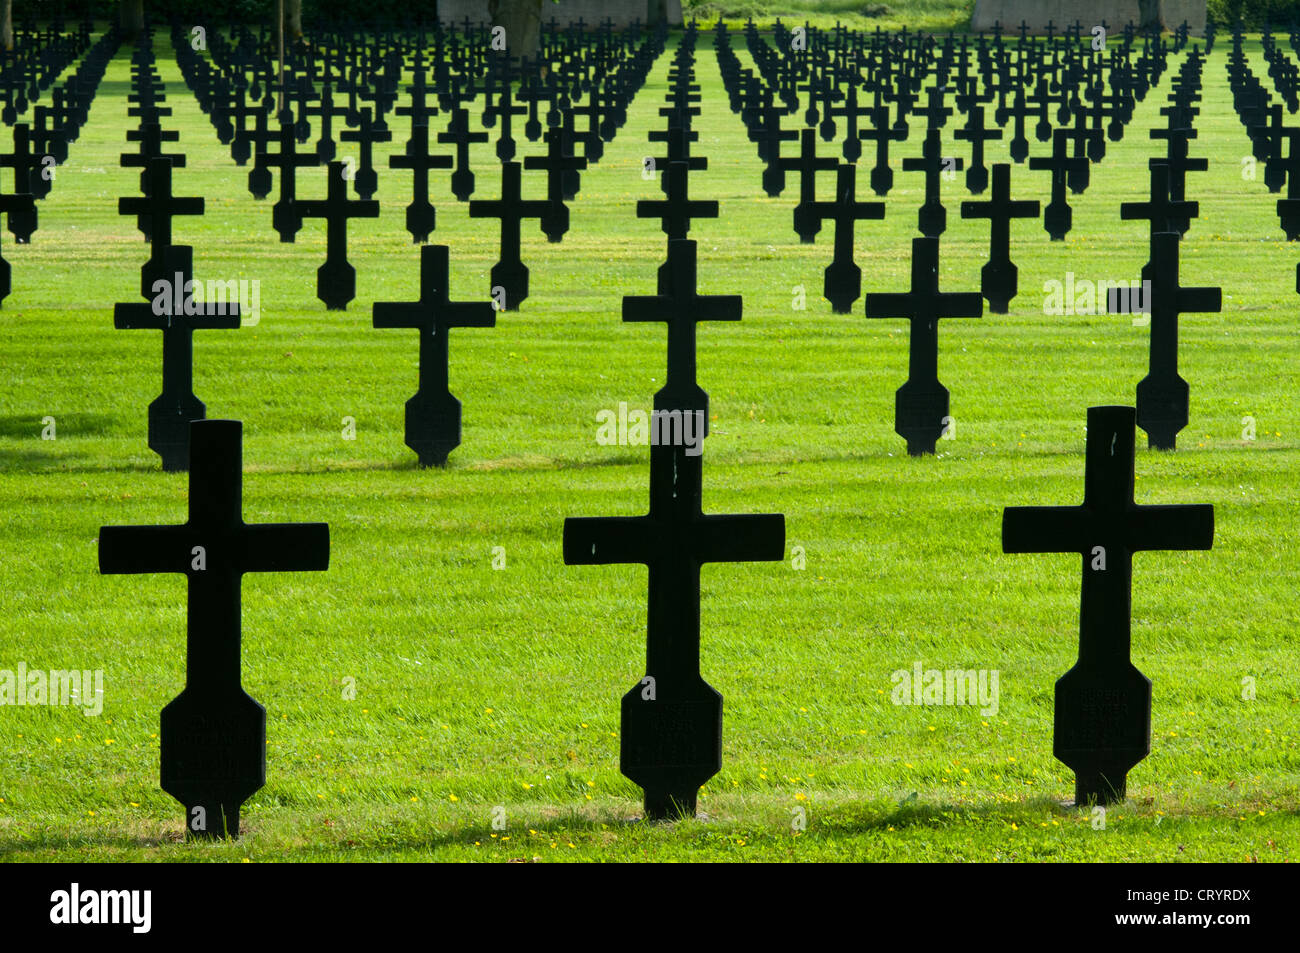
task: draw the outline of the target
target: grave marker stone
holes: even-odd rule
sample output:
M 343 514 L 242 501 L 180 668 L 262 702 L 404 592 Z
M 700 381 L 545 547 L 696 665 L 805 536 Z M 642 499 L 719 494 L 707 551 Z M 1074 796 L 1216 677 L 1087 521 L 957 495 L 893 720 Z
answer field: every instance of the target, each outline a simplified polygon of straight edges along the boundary
M 187 835 L 196 838 L 237 837 L 241 804 L 266 783 L 266 712 L 241 686 L 241 579 L 249 572 L 322 571 L 328 569 L 329 533 L 327 524 L 245 524 L 242 515 L 242 423 L 234 420 L 194 421 L 190 440 L 189 518 L 185 524 L 169 526 L 104 526 L 99 534 L 99 567 L 102 574 L 181 573 L 188 578 L 186 684 L 182 693 L 161 711 L 160 778 L 162 789 L 184 804 Z
M 1139 505 L 1134 502 L 1135 468 L 1135 410 L 1130 407 L 1091 407 L 1088 416 L 1084 503 L 1078 507 L 1009 507 L 1004 510 L 1002 531 L 1004 553 L 1078 552 L 1082 557 L 1082 583 L 1078 663 L 1056 683 L 1053 754 L 1075 772 L 1075 803 L 1104 805 L 1124 800 L 1128 772 L 1149 754 L 1151 730 L 1151 683 L 1130 661 L 1132 554 L 1150 550 L 1208 550 L 1212 547 L 1214 520 L 1212 505 Z

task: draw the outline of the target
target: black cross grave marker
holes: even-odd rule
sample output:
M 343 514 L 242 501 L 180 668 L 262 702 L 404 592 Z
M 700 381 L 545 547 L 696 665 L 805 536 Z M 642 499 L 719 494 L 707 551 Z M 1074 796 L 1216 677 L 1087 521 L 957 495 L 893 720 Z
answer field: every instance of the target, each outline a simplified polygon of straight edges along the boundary
M 177 197 L 172 195 L 172 166 L 170 158 L 156 158 L 151 160 L 145 171 L 147 187 L 145 197 L 123 197 L 119 199 L 119 214 L 137 216 L 137 220 L 144 223 L 144 231 L 148 234 L 152 252 L 151 262 L 157 262 L 161 253 L 172 245 L 172 218 L 178 215 L 203 215 L 205 200 L 201 197 Z M 152 282 L 150 274 L 146 272 L 141 294 L 149 295 Z
M 839 163 L 832 157 L 817 158 L 816 131 L 810 127 L 801 131 L 801 147 L 799 156 L 776 159 L 783 171 L 798 171 L 800 180 L 800 199 L 793 212 L 794 228 L 802 243 L 813 243 L 822 223 L 822 216 L 816 214 L 813 207 L 816 203 L 816 176 L 819 171 L 835 170 Z
M 983 299 L 979 293 L 940 293 L 938 289 L 939 238 L 915 238 L 913 242 L 911 269 L 911 290 L 906 293 L 870 293 L 865 300 L 866 316 L 876 318 L 904 317 L 910 319 L 909 378 L 896 393 L 896 432 L 907 441 L 909 455 L 916 456 L 935 452 L 936 443 L 951 422 L 949 415 L 949 392 L 937 379 L 938 321 L 943 318 L 980 318 L 983 313 Z
M 470 133 L 469 128 L 469 117 L 468 110 L 458 107 L 453 110 L 447 131 L 438 134 L 437 141 L 444 144 L 450 143 L 456 145 L 456 166 L 451 178 L 452 192 L 459 201 L 467 201 L 473 193 L 475 188 L 475 177 L 470 167 L 469 148 L 472 143 L 485 143 L 490 139 L 487 133 Z
M 652 296 L 623 296 L 623 320 L 627 322 L 664 321 L 668 326 L 668 363 L 666 384 L 656 396 L 656 408 L 668 411 L 702 412 L 704 433 L 708 427 L 708 397 L 696 382 L 696 327 L 699 322 L 709 320 L 736 321 L 741 320 L 742 298 L 738 295 L 698 295 L 697 290 L 696 242 L 684 239 L 676 239 L 668 241 L 668 258 L 660 274 L 660 293 Z
M 1082 557 L 1082 584 L 1078 662 L 1055 685 L 1054 756 L 1075 771 L 1075 801 L 1078 805 L 1111 803 L 1125 799 L 1127 773 L 1150 753 L 1151 683 L 1130 661 L 1132 558 L 1134 552 L 1156 550 L 1206 550 L 1212 547 L 1214 520 L 1212 505 L 1139 505 L 1134 502 L 1135 468 L 1135 410 L 1127 406 L 1088 408 L 1084 505 L 1077 507 L 1007 507 L 1003 513 L 1002 536 L 1004 553 L 1078 552 Z
M 998 163 L 993 166 L 993 192 L 989 201 L 963 201 L 961 208 L 961 218 L 989 218 L 991 223 L 990 258 L 981 268 L 981 293 L 988 302 L 990 313 L 1003 314 L 1007 313 L 1010 300 L 1016 296 L 1018 289 L 1018 269 L 1009 257 L 1010 221 L 1015 218 L 1038 218 L 1041 204 L 1036 200 L 1013 201 L 1010 197 L 1010 164 Z
M 0 212 L 12 216 L 17 215 L 21 217 L 25 215 L 35 216 L 35 197 L 29 193 L 25 194 L 0 194 Z M 0 253 L 0 304 L 10 295 L 12 289 L 11 278 L 11 265 Z
M 242 423 L 230 420 L 195 421 L 191 438 L 189 516 L 185 524 L 166 526 L 104 526 L 99 534 L 99 568 L 104 574 L 183 573 L 188 578 L 186 684 L 182 693 L 162 710 L 160 737 L 161 788 L 184 805 L 187 836 L 214 838 L 238 836 L 240 805 L 264 785 L 266 762 L 266 710 L 243 691 L 241 683 L 241 579 L 248 572 L 322 571 L 328 569 L 329 535 L 328 524 L 246 524 L 242 517 Z
M 893 180 L 893 170 L 889 163 L 889 141 L 902 141 L 906 139 L 906 131 L 889 123 L 889 106 L 884 105 L 871 108 L 872 127 L 858 132 L 859 139 L 875 140 L 876 146 L 876 162 L 870 174 L 870 185 L 877 196 L 886 196 L 892 188 Z
M 373 120 L 370 108 L 361 109 L 357 129 L 345 129 L 340 135 L 340 141 L 359 143 L 360 160 L 353 176 L 353 186 L 357 195 L 366 200 L 371 199 L 377 189 L 378 177 L 373 162 L 373 144 L 391 141 L 392 135 L 387 127 Z
M 490 276 L 496 298 L 498 289 L 502 289 L 504 297 L 501 310 L 516 310 L 529 293 L 529 271 L 520 258 L 521 224 L 525 218 L 543 218 L 550 209 L 550 202 L 543 200 L 523 200 L 521 196 L 521 181 L 522 167 L 517 161 L 502 164 L 502 194 L 500 200 L 474 200 L 469 203 L 470 218 L 497 218 L 501 221 L 500 238 L 500 259 L 491 269 Z
M 1153 257 L 1156 236 L 1165 232 L 1179 232 L 1181 223 L 1199 216 L 1199 202 L 1171 199 L 1170 168 L 1162 162 L 1154 162 L 1149 166 L 1150 184 L 1150 199 L 1145 202 L 1125 202 L 1120 205 L 1121 220 L 1145 220 L 1149 222 L 1150 248 Z M 1152 256 L 1144 266 L 1141 273 L 1143 279 L 1151 280 Z
M 148 407 L 148 446 L 161 457 L 163 469 L 170 472 L 184 471 L 190 458 L 190 423 L 205 418 L 206 406 L 193 392 L 193 331 L 210 329 L 237 329 L 240 325 L 240 310 L 237 303 L 229 303 L 219 310 L 211 303 L 197 304 L 191 292 L 192 250 L 189 246 L 171 245 L 157 251 L 143 269 L 145 293 L 150 302 L 117 303 L 114 307 L 114 325 L 117 330 L 146 329 L 161 330 L 163 334 L 162 392 Z
M 967 190 L 973 194 L 981 194 L 988 185 L 988 173 L 984 161 L 986 141 L 1001 140 L 1003 134 L 1000 129 L 988 129 L 984 123 L 984 107 L 976 105 L 970 109 L 967 126 L 955 131 L 954 138 L 971 141 L 972 154 L 971 165 L 967 170 L 966 179 Z
M 315 151 L 300 153 L 296 151 L 296 136 L 293 125 L 287 112 L 280 117 L 279 134 L 279 149 L 278 153 L 258 152 L 254 164 L 259 168 L 278 167 L 280 171 L 280 197 L 273 207 L 273 227 L 280 237 L 280 242 L 291 243 L 302 226 L 302 214 L 299 209 L 296 193 L 296 170 L 301 167 L 314 167 L 321 163 Z
M 350 218 L 377 218 L 379 214 L 379 202 L 372 200 L 348 200 L 344 162 L 334 161 L 328 165 L 327 199 L 321 200 L 300 200 L 295 202 L 297 218 L 324 218 L 327 222 L 327 258 L 317 271 L 317 295 L 329 310 L 344 310 L 349 302 L 355 298 L 356 270 L 347 260 L 347 223 Z
M 784 518 L 780 515 L 705 515 L 702 511 L 702 453 L 692 453 L 684 440 L 661 440 L 651 448 L 650 512 L 642 517 L 566 518 L 563 547 L 566 565 L 645 564 L 649 570 L 646 676 L 622 698 L 620 770 L 643 788 L 646 817 L 653 819 L 694 816 L 699 788 L 721 768 L 722 698 L 700 674 L 700 570 L 704 563 L 784 558 Z M 663 410 L 672 430 L 672 410 L 678 409 L 679 436 L 685 412 L 707 417 L 707 398 L 695 382 L 695 322 L 703 317 L 701 303 L 714 302 L 722 319 L 739 319 L 739 297 L 705 298 L 695 293 L 695 242 L 678 240 L 670 242 L 669 261 L 673 268 L 671 296 L 625 300 L 624 320 L 667 320 L 669 325 L 668 383 L 655 397 L 656 419 Z
M 1175 231 L 1156 234 L 1152 239 L 1150 314 L 1150 345 L 1149 372 L 1137 386 L 1137 423 L 1147 434 L 1150 449 L 1172 450 L 1176 448 L 1176 436 L 1187 424 L 1189 416 L 1189 385 L 1178 373 L 1178 325 L 1180 313 L 1217 313 L 1221 311 L 1221 289 L 1209 287 L 1179 287 L 1179 236 Z
M 1031 170 L 1043 170 L 1051 172 L 1051 199 L 1044 212 L 1044 227 L 1053 241 L 1063 240 L 1072 227 L 1072 209 L 1066 197 L 1067 182 L 1072 171 L 1081 168 L 1086 168 L 1089 160 L 1085 157 L 1071 157 L 1068 153 L 1068 130 L 1058 129 L 1053 134 L 1053 151 L 1051 157 L 1031 157 L 1028 164 Z
M 430 155 L 428 151 L 428 125 L 424 122 L 413 123 L 411 137 L 406 146 L 405 154 L 389 156 L 389 167 L 395 169 L 411 169 L 413 173 L 413 198 L 406 208 L 405 215 L 406 227 L 416 244 L 426 242 L 436 225 L 436 209 L 428 202 L 429 192 L 428 174 L 430 170 L 451 168 L 453 163 L 450 156 Z
M 848 314 L 861 293 L 861 268 L 855 264 L 853 254 L 856 221 L 884 219 L 886 205 L 881 202 L 856 202 L 856 165 L 840 164 L 837 170 L 836 198 L 834 202 L 813 202 L 810 212 L 819 220 L 830 219 L 835 223 L 833 260 L 824 272 L 824 295 L 832 304 L 833 313 Z
M 918 228 L 924 237 L 939 237 L 946 229 L 946 210 L 942 204 L 941 193 L 941 179 L 944 174 L 960 171 L 964 168 L 964 161 L 959 157 L 946 157 L 942 155 L 941 133 L 937 128 L 931 128 L 927 133 L 921 157 L 904 158 L 902 166 L 905 171 L 919 171 L 925 174 L 925 200 L 918 212 Z
M 568 230 L 570 218 L 568 206 L 564 202 L 567 173 L 587 169 L 588 158 L 574 156 L 566 144 L 567 138 L 562 127 L 554 127 L 547 130 L 545 137 L 548 147 L 547 156 L 527 156 L 524 161 L 524 169 L 539 169 L 547 171 L 547 201 L 550 208 L 541 218 L 541 227 L 550 242 L 559 242 Z
M 449 253 L 446 245 L 426 245 L 421 250 L 420 301 L 412 303 L 374 303 L 373 324 L 375 328 L 413 328 L 419 331 L 419 384 L 416 394 L 405 404 L 405 443 L 417 454 L 421 466 L 445 466 L 449 453 L 461 443 L 461 403 L 448 389 L 449 330 L 453 327 L 492 327 L 495 323 L 495 309 L 490 302 L 453 302 L 449 300 Z
M 0 154 L 0 168 L 6 167 L 14 169 L 14 194 L 33 194 L 30 177 L 42 158 L 31 151 L 29 127 L 24 122 L 13 125 L 14 152 L 9 154 Z M 29 210 L 25 205 L 8 211 L 8 227 L 18 244 L 30 243 L 31 234 L 38 228 L 38 215 L 34 203 Z

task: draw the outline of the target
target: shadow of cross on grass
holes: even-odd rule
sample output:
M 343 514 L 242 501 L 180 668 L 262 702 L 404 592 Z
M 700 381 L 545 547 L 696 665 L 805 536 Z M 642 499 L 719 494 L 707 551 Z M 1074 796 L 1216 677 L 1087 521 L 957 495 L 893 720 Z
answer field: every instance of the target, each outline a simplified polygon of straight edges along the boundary
M 1212 547 L 1214 520 L 1212 505 L 1138 505 L 1133 501 L 1136 415 L 1133 407 L 1113 406 L 1088 409 L 1084 503 L 1078 507 L 1007 507 L 1003 516 L 1003 551 L 1007 553 L 1079 552 L 1082 556 L 1082 583 L 1078 663 L 1055 684 L 1054 756 L 1075 771 L 1075 804 L 1107 804 L 1125 799 L 1127 773 L 1150 753 L 1151 682 L 1130 662 L 1132 553 L 1147 550 L 1208 550 Z
M 645 677 L 623 697 L 621 707 L 621 772 L 643 788 L 646 817 L 656 820 L 695 815 L 699 788 L 721 769 L 722 696 L 700 677 L 700 568 L 710 562 L 783 559 L 785 538 L 783 515 L 706 515 L 702 513 L 702 448 L 670 437 L 674 420 L 679 426 L 676 434 L 682 438 L 688 414 L 701 423 L 707 419 L 707 396 L 696 383 L 696 323 L 703 319 L 740 320 L 740 296 L 701 296 L 696 293 L 695 242 L 683 239 L 668 242 L 672 282 L 669 294 L 624 298 L 624 321 L 664 320 L 668 325 L 668 380 L 654 398 L 657 439 L 652 439 L 649 514 L 636 517 L 567 518 L 562 545 L 567 565 L 646 564 L 649 577 Z M 666 420 L 670 438 L 665 442 L 659 427 Z
M 183 692 L 162 710 L 160 737 L 160 787 L 185 805 L 187 835 L 198 838 L 238 836 L 240 805 L 265 784 L 265 709 L 244 692 L 241 683 L 241 581 L 244 573 L 327 570 L 329 554 L 328 524 L 246 524 L 242 518 L 242 424 L 236 420 L 194 421 L 190 441 L 189 518 L 185 524 L 166 526 L 104 526 L 99 533 L 100 573 L 184 573 L 188 579 L 187 634 L 187 681 Z

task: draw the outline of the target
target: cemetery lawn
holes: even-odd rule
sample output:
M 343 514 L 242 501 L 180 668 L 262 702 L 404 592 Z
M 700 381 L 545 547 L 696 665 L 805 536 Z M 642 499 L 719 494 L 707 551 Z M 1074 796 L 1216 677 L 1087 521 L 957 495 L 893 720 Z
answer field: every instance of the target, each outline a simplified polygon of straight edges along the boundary
M 776 200 L 760 192 L 761 164 L 723 93 L 710 38 L 700 39 L 696 72 L 705 93 L 692 195 L 721 201 L 721 219 L 696 222 L 702 293 L 743 293 L 744 321 L 700 326 L 699 371 L 714 417 L 703 468 L 707 512 L 786 514 L 787 560 L 704 568 L 702 673 L 725 696 L 724 767 L 701 794 L 706 818 L 662 826 L 639 823 L 639 790 L 618 772 L 619 700 L 644 674 L 645 568 L 564 566 L 560 539 L 565 516 L 642 514 L 647 507 L 648 450 L 597 444 L 597 411 L 647 407 L 664 374 L 664 327 L 620 322 L 620 295 L 651 293 L 665 244 L 657 222 L 635 218 L 634 203 L 659 192 L 640 172 L 671 57 L 664 55 L 572 207 L 572 232 L 554 246 L 527 222 L 522 256 L 532 271 L 532 296 L 494 328 L 452 333 L 451 387 L 464 403 L 464 440 L 445 471 L 420 471 L 402 441 L 403 403 L 416 390 L 416 335 L 370 328 L 371 303 L 416 299 L 419 253 L 402 226 L 411 175 L 386 169 L 407 134 L 405 119 L 390 120 L 397 141 L 377 148 L 382 218 L 349 224 L 359 298 L 340 314 L 314 298 L 326 229 L 309 220 L 294 245 L 277 242 L 268 201 L 255 202 L 158 38 L 159 68 L 188 165 L 174 174 L 177 195 L 204 195 L 207 215 L 176 220 L 176 241 L 193 245 L 197 278 L 260 280 L 259 324 L 195 335 L 196 389 L 212 416 L 243 420 L 246 521 L 328 521 L 333 539 L 330 571 L 245 577 L 243 684 L 268 709 L 267 785 L 245 805 L 239 842 L 183 844 L 181 807 L 158 788 L 158 712 L 185 684 L 185 583 L 177 576 L 100 576 L 95 548 L 100 525 L 184 522 L 187 477 L 163 472 L 145 442 L 146 407 L 160 389 L 159 333 L 113 330 L 112 303 L 137 299 L 146 248 L 116 198 L 136 194 L 138 172 L 117 166 L 127 122 L 128 55 L 115 58 L 27 247 L 4 241 L 15 284 L 0 326 L 0 668 L 104 670 L 102 715 L 71 707 L 8 707 L 0 711 L 0 858 L 21 861 L 653 860 L 1284 861 L 1300 855 L 1299 521 L 1300 407 L 1295 400 L 1297 248 L 1285 244 L 1267 187 L 1240 174 L 1250 144 L 1230 105 L 1222 43 L 1209 59 L 1194 151 L 1212 164 L 1187 185 L 1202 209 L 1183 246 L 1183 285 L 1222 285 L 1223 314 L 1184 316 L 1180 372 L 1191 383 L 1192 421 L 1172 455 L 1138 449 L 1138 503 L 1213 503 L 1217 530 L 1213 551 L 1137 555 L 1133 596 L 1133 661 L 1154 683 L 1151 755 L 1129 774 L 1129 800 L 1100 818 L 1068 806 L 1074 779 L 1052 755 L 1053 684 L 1077 656 L 1079 557 L 1001 554 L 1002 507 L 1081 502 L 1086 407 L 1130 403 L 1147 363 L 1147 331 L 1123 316 L 1044 316 L 1045 280 L 1134 278 L 1147 256 L 1147 223 L 1120 221 L 1118 203 L 1140 198 L 1172 67 L 1074 202 L 1075 231 L 1055 244 L 1034 221 L 1012 226 L 1021 292 L 1007 314 L 941 324 L 939 365 L 957 427 L 937 458 L 910 460 L 892 427 L 895 390 L 907 374 L 906 322 L 833 314 L 820 294 L 831 230 L 802 247 L 790 226 L 797 180 Z M 896 153 L 887 219 L 857 229 L 865 292 L 905 288 L 922 178 L 899 167 L 922 143 L 918 134 Z M 497 245 L 495 222 L 472 221 L 435 171 L 436 242 L 451 245 L 452 299 L 484 299 Z M 998 707 L 893 705 L 891 673 L 914 667 L 998 672 Z M 977 290 L 988 223 L 960 220 L 961 181 L 943 186 L 950 221 L 940 257 L 943 290 Z M 489 145 L 473 147 L 479 199 L 498 195 L 499 171 Z M 1047 200 L 1048 175 L 1013 167 L 1013 194 Z M 299 196 L 324 196 L 325 169 L 299 171 Z M 537 172 L 526 173 L 525 195 L 541 196 Z M 1006 141 L 989 145 L 989 161 L 1006 161 Z
M 968 30 L 975 0 L 892 0 L 888 3 L 869 0 L 683 0 L 685 18 L 695 17 L 701 25 L 712 25 L 721 17 L 729 29 L 742 29 L 751 18 L 760 29 L 768 29 L 779 19 L 788 27 L 806 24 L 828 31 L 838 24 L 850 29 L 869 32 L 877 29 L 940 32 L 964 32 Z

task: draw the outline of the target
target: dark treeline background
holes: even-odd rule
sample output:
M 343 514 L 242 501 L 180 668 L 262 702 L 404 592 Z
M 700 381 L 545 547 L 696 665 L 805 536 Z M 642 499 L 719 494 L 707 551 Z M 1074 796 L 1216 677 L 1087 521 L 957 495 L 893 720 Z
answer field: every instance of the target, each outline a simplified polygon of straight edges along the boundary
M 303 24 L 342 22 L 387 23 L 415 23 L 420 16 L 432 23 L 437 0 L 301 0 Z M 172 15 L 196 24 L 225 23 L 269 24 L 276 13 L 276 0 L 143 0 L 143 10 L 158 22 L 167 22 Z M 22 24 L 30 14 L 43 23 L 60 10 L 68 21 L 77 21 L 88 15 L 99 21 L 118 20 L 121 0 L 12 0 L 12 16 L 16 24 Z M 482 6 L 487 10 L 489 0 L 483 0 Z
M 303 25 L 341 23 L 398 24 L 432 22 L 438 0 L 300 0 Z M 172 16 L 196 23 L 224 23 L 269 24 L 275 14 L 276 0 L 141 0 L 144 10 L 158 21 L 165 22 Z M 1217 26 L 1226 28 L 1240 21 L 1249 29 L 1259 29 L 1270 22 L 1275 30 L 1289 30 L 1294 23 L 1300 23 L 1300 0 L 1208 0 L 1209 20 Z M 99 21 L 118 19 L 122 0 L 0 0 L 0 6 L 12 5 L 12 15 L 15 23 L 24 23 L 30 15 L 42 23 L 60 10 L 68 21 L 77 21 L 88 15 Z M 553 12 L 551 0 L 540 0 L 543 21 Z M 481 0 L 485 12 L 497 5 L 490 0 Z M 517 4 L 521 0 L 497 0 L 503 7 Z M 688 0 L 683 5 L 689 18 L 691 5 Z M 286 15 L 291 1 L 286 0 Z

